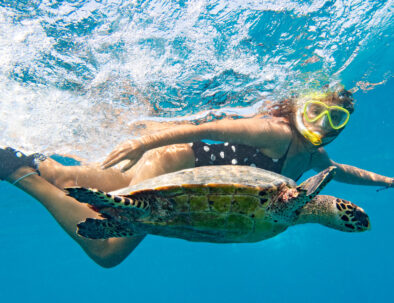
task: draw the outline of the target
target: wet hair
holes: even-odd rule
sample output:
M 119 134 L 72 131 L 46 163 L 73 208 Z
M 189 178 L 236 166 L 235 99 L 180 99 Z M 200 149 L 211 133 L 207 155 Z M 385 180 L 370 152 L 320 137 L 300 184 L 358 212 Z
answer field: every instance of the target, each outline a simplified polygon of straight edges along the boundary
M 296 96 L 291 98 L 285 99 L 270 105 L 264 109 L 262 113 L 270 116 L 277 117 L 282 117 L 287 119 L 291 124 L 293 121 L 294 114 L 297 110 L 297 102 L 299 97 Z M 342 89 L 335 91 L 327 91 L 325 96 L 320 101 L 330 105 L 336 105 L 341 106 L 348 110 L 350 114 L 354 112 L 354 100 L 351 92 L 346 90 L 342 88 Z
M 293 97 L 294 98 L 284 99 L 280 100 L 280 101 L 270 105 L 267 108 L 263 109 L 262 113 L 273 117 L 282 117 L 291 120 L 291 118 L 296 111 L 296 105 L 297 107 L 296 101 L 297 99 Z
M 350 114 L 354 112 L 354 100 L 353 95 L 351 92 L 344 89 L 343 89 L 333 93 L 336 94 L 337 101 L 338 100 L 340 101 L 336 103 L 339 104 L 343 107 L 348 110 Z

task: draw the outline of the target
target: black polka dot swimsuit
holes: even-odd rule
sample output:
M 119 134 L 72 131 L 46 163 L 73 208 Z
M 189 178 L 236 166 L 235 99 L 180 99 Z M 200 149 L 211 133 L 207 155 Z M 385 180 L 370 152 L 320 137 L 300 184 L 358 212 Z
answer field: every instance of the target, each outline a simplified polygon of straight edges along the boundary
M 288 149 L 282 158 L 278 159 L 273 159 L 265 155 L 259 149 L 247 145 L 237 144 L 232 144 L 227 142 L 218 144 L 210 144 L 201 141 L 197 142 L 193 142 L 191 146 L 195 156 L 195 167 L 214 165 L 241 165 L 252 166 L 264 169 L 278 173 L 281 173 L 283 166 L 285 160 L 291 144 L 290 144 Z

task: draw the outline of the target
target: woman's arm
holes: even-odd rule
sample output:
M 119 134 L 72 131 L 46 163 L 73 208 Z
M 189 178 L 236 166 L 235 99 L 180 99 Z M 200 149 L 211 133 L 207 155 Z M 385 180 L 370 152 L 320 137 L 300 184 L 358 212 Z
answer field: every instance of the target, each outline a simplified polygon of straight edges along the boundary
M 262 119 L 251 118 L 247 119 L 230 120 L 228 119 L 206 123 L 199 125 L 183 125 L 167 130 L 143 137 L 139 139 L 145 145 L 147 149 L 151 149 L 172 144 L 193 142 L 205 139 L 217 141 L 229 141 L 236 143 L 254 146 L 258 148 L 265 148 L 270 146 L 274 143 L 282 143 L 282 141 L 290 140 L 291 133 L 288 127 L 283 124 L 279 124 L 276 119 Z
M 328 155 L 324 149 L 320 148 L 313 156 L 312 161 L 312 168 L 317 171 L 320 171 L 330 166 L 336 166 L 337 168 L 334 180 L 345 183 L 360 185 L 383 186 L 394 187 L 394 179 L 352 166 L 344 164 L 337 163 L 330 159 Z
M 288 125 L 275 118 L 271 119 L 248 118 L 248 119 L 231 120 L 227 119 L 206 123 L 199 125 L 182 125 L 152 134 L 144 136 L 136 140 L 127 141 L 123 143 L 113 151 L 109 155 L 103 163 L 103 168 L 108 168 L 124 160 L 130 160 L 130 163 L 124 169 L 128 169 L 142 156 L 145 151 L 155 148 L 168 145 L 198 141 L 205 139 L 217 141 L 229 141 L 233 143 L 244 144 L 254 146 L 257 148 L 277 147 L 279 152 L 283 149 L 283 153 L 291 139 L 292 134 Z

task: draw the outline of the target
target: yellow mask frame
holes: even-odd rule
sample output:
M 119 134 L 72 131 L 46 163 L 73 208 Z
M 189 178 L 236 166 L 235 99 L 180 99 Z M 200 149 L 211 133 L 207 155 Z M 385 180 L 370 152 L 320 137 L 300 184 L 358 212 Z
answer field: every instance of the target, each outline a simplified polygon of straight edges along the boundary
M 324 116 L 326 115 L 328 118 L 329 123 L 331 127 L 335 130 L 341 129 L 342 128 L 348 123 L 350 116 L 350 114 L 348 110 L 342 107 L 338 106 L 329 106 L 323 102 L 314 100 L 311 100 L 306 102 L 304 106 L 303 113 L 305 120 L 310 123 L 313 123 L 319 120 Z M 332 110 L 336 110 L 342 112 L 346 114 L 346 117 L 344 121 L 338 125 L 335 125 L 332 120 L 331 113 Z M 321 106 L 324 110 L 315 117 L 311 119 L 308 115 L 308 106 L 311 104 L 315 104 Z

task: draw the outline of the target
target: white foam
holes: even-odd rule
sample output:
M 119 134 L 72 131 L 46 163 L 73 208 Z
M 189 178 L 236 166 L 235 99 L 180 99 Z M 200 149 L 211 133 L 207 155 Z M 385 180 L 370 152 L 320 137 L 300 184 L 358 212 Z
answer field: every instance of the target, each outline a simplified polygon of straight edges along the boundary
M 0 7 L 0 145 L 9 145 L 29 151 L 72 153 L 92 159 L 101 158 L 118 143 L 133 136 L 129 128 L 131 123 L 145 119 L 156 121 L 173 121 L 198 119 L 218 108 L 216 114 L 252 115 L 261 107 L 266 99 L 276 100 L 306 89 L 344 80 L 345 84 L 368 80 L 366 75 L 378 82 L 389 76 L 390 58 L 382 59 L 381 70 L 370 68 L 363 74 L 374 37 L 380 37 L 373 47 L 375 57 L 383 53 L 390 38 L 391 24 L 389 0 L 377 3 L 362 1 L 336 1 L 331 4 L 324 0 L 298 1 L 207 1 L 203 0 L 186 2 L 170 1 L 135 1 L 109 0 L 98 2 L 93 0 L 75 3 L 45 1 L 24 15 L 9 7 Z

